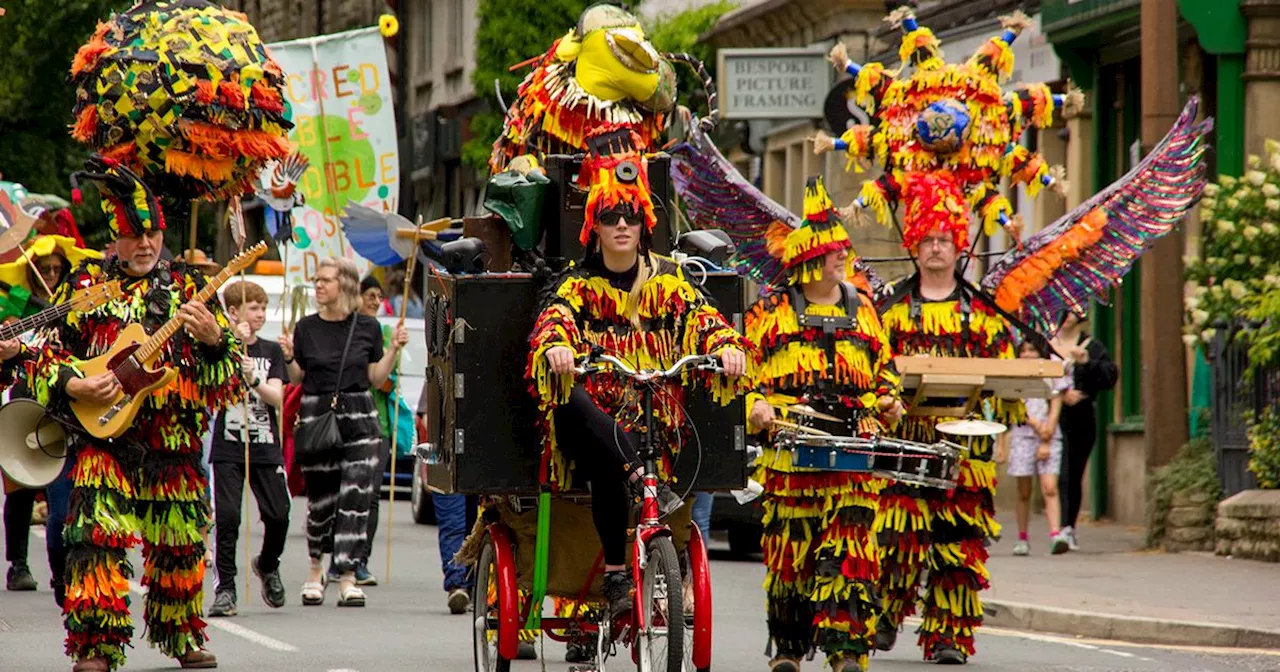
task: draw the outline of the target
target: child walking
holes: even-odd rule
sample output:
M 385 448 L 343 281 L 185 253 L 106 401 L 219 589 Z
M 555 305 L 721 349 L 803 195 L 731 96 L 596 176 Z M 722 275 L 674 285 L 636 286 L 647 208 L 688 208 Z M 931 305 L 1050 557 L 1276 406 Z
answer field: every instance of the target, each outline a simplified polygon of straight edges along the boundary
M 1045 513 L 1050 532 L 1050 552 L 1056 555 L 1068 551 L 1068 538 L 1059 530 L 1060 518 L 1060 506 L 1058 484 L 1063 442 L 1058 420 L 1062 405 L 1061 395 L 1069 386 L 1070 377 L 1050 379 L 1054 396 L 1050 399 L 1025 399 L 1027 422 L 1012 428 L 1008 466 L 1008 475 L 1016 479 L 1017 489 L 1016 521 L 1019 535 L 1013 551 L 1015 556 L 1027 556 L 1030 552 L 1028 529 L 1033 479 L 1038 477 L 1045 502 Z M 1019 358 L 1048 358 L 1048 354 L 1028 339 L 1019 344 Z
M 251 391 L 247 398 L 248 418 L 243 403 L 232 405 L 216 416 L 211 443 L 211 460 L 213 479 L 217 582 L 215 598 L 208 614 L 211 618 L 233 616 L 237 614 L 236 557 L 245 471 L 245 436 L 247 432 L 249 452 L 249 481 L 264 527 L 264 536 L 260 554 L 251 559 L 251 569 L 262 581 L 262 597 L 269 607 L 280 608 L 286 603 L 285 590 L 279 572 L 279 563 L 288 530 L 290 499 L 278 430 L 277 412 L 283 402 L 283 385 L 286 369 L 282 347 L 275 342 L 259 339 L 257 333 L 265 323 L 268 298 L 264 288 L 252 282 L 235 282 L 224 289 L 226 311 L 244 345 L 243 376 Z

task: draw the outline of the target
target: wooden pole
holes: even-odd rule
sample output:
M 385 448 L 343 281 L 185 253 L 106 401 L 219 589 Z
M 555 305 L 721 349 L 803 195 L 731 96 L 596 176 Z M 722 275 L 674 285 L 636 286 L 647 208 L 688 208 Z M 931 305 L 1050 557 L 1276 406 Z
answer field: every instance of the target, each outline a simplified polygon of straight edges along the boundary
M 390 584 L 391 574 L 392 534 L 395 503 L 396 481 L 396 460 L 398 444 L 398 419 L 400 403 L 400 389 L 398 375 L 390 397 L 392 408 L 390 430 L 391 436 L 389 460 L 391 472 L 386 538 L 387 542 L 385 576 Z M 419 245 L 422 233 L 422 222 L 420 217 L 414 229 L 413 248 L 407 263 L 405 276 L 402 287 L 401 303 L 397 328 L 403 327 L 405 323 L 409 294 L 416 265 Z M 393 374 L 398 373 L 399 357 L 397 356 L 393 366 Z
M 1169 462 L 1188 437 L 1185 349 L 1180 336 L 1182 316 L 1180 311 L 1169 307 L 1182 305 L 1183 283 L 1182 257 L 1185 238 L 1179 228 L 1157 241 L 1141 260 L 1141 344 L 1139 352 L 1121 352 L 1123 358 L 1140 357 L 1145 428 L 1144 437 L 1147 473 Z M 1169 65 L 1178 62 L 1178 11 L 1175 0 L 1142 0 L 1140 14 L 1141 44 L 1141 71 L 1142 145 L 1149 150 L 1159 142 L 1177 118 L 1180 110 L 1178 68 Z

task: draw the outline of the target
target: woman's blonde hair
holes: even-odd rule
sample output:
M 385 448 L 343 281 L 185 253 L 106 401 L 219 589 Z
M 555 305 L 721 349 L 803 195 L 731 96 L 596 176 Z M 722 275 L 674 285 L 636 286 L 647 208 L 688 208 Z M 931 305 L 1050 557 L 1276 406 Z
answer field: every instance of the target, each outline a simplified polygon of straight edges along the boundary
M 355 265 L 351 260 L 344 258 L 336 258 L 330 257 L 320 261 L 316 270 L 327 268 L 333 268 L 337 275 L 339 291 L 335 307 L 345 315 L 355 312 L 361 306 L 360 281 L 359 275 Z
M 637 272 L 634 282 L 629 291 L 626 313 L 626 317 L 638 332 L 641 328 L 639 313 L 639 303 L 643 285 L 651 277 L 652 273 L 657 266 L 657 261 L 650 252 L 638 256 Z

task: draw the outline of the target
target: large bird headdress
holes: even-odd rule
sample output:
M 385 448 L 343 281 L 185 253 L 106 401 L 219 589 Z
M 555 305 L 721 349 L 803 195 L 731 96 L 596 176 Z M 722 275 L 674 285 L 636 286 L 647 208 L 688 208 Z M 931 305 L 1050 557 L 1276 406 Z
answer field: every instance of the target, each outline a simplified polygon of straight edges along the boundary
M 852 163 L 874 162 L 884 173 L 864 183 L 852 208 L 856 214 L 870 210 L 882 224 L 896 222 L 901 211 L 903 244 L 910 249 L 936 227 L 951 235 L 958 249 L 968 244 L 971 216 L 988 236 L 1002 225 L 1016 240 L 1019 229 L 1009 202 L 997 189 L 1003 177 L 1034 195 L 1046 187 L 1062 191 L 1063 173 L 1017 142 L 1026 129 L 1051 126 L 1054 112 L 1082 105 L 1080 93 L 1053 94 L 1045 84 L 1022 85 L 1011 93 L 1000 90 L 1013 69 L 1012 43 L 1029 22 L 1021 13 L 1001 20 L 1004 28 L 961 64 L 945 63 L 937 38 L 904 7 L 889 17 L 903 28 L 900 71 L 891 71 L 878 62 L 861 65 L 850 62 L 840 44 L 831 52 L 834 65 L 854 76 L 853 100 L 873 117 L 873 123 L 849 128 L 837 139 L 818 136 L 814 151 L 844 150 Z M 1198 99 L 1193 96 L 1168 134 L 1137 167 L 1093 198 L 1001 256 L 979 283 L 1000 307 L 1042 335 L 1052 332 L 1061 313 L 1107 299 L 1109 291 L 1154 240 L 1170 232 L 1199 198 L 1204 185 L 1206 136 L 1213 120 L 1196 121 Z M 767 254 L 768 229 L 778 223 L 797 228 L 801 220 L 744 180 L 696 125 L 686 142 L 673 149 L 672 177 L 692 222 L 699 227 L 725 229 L 738 247 L 735 263 L 761 282 L 779 284 L 786 279 L 778 260 Z M 882 284 L 873 272 L 865 274 L 873 287 Z
M 520 155 L 575 154 L 586 151 L 589 139 L 602 134 L 630 133 L 632 145 L 642 152 L 655 151 L 676 97 L 676 77 L 673 62 L 688 62 L 709 80 L 702 65 L 684 54 L 661 54 L 653 47 L 636 17 L 620 8 L 609 4 L 596 4 L 586 9 L 573 29 L 556 41 L 544 55 L 528 61 L 535 68 L 520 85 L 516 99 L 507 111 L 503 131 L 494 145 L 489 163 L 492 173 L 504 171 L 511 160 Z

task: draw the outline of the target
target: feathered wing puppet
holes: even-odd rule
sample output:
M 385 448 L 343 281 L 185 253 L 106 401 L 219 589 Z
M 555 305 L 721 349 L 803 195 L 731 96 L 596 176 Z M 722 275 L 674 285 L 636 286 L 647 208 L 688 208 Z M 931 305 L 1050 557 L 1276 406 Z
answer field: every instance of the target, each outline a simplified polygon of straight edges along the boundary
M 742 273 L 766 286 L 785 287 L 790 277 L 781 258 L 771 252 L 769 242 L 785 237 L 786 230 L 800 229 L 804 219 L 768 197 L 746 180 L 708 137 L 702 125 L 690 124 L 688 139 L 670 150 L 672 181 L 691 221 L 697 228 L 722 230 L 729 234 L 737 249 L 731 264 Z M 873 293 L 878 293 L 884 285 L 883 280 L 861 259 L 852 254 L 850 280 Z
M 1213 126 L 1212 118 L 1196 121 L 1199 99 L 1192 96 L 1168 134 L 1136 167 L 1116 182 L 999 258 L 981 280 L 980 288 L 994 296 L 997 305 L 1043 335 L 1051 333 L 1064 310 L 1083 314 L 1091 300 L 1106 302 L 1110 288 L 1118 282 L 1155 240 L 1169 233 L 1199 199 L 1206 183 L 1204 155 L 1209 146 L 1205 138 Z

